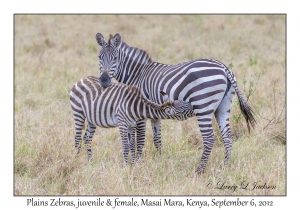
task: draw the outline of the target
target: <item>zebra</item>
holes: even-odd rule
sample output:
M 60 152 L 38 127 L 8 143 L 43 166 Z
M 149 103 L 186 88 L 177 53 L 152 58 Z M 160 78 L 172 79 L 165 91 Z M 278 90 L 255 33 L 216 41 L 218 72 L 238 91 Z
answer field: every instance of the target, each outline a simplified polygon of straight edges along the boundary
M 191 106 L 188 102 L 177 100 L 173 102 L 165 101 L 161 106 L 143 97 L 139 88 L 135 86 L 130 86 L 123 84 L 111 83 L 108 87 L 104 88 L 99 85 L 99 78 L 92 76 L 88 76 L 88 77 L 81 79 L 71 88 L 70 95 L 71 109 L 72 107 L 76 133 L 75 136 L 75 148 L 77 148 L 77 156 L 80 152 L 82 138 L 81 136 L 84 123 L 86 118 L 88 123 L 86 131 L 84 135 L 84 141 L 87 151 L 88 160 L 91 160 L 92 154 L 91 146 L 92 138 L 95 132 L 97 126 L 105 128 L 119 127 L 119 131 L 121 135 L 123 148 L 124 160 L 127 164 L 128 160 L 129 147 L 131 154 L 131 163 L 134 164 L 135 160 L 135 141 L 132 134 L 137 124 L 137 121 L 148 118 L 151 119 L 174 119 L 181 120 L 190 117 L 193 113 Z M 161 90 L 161 94 L 165 95 L 165 93 Z
M 219 126 L 224 143 L 225 151 L 224 165 L 230 167 L 230 163 L 233 138 L 229 123 L 230 112 L 233 97 L 236 92 L 238 98 L 241 111 L 246 120 L 248 131 L 250 134 L 250 124 L 253 130 L 256 123 L 252 108 L 248 105 L 238 88 L 235 76 L 231 70 L 224 64 L 217 60 L 208 58 L 196 59 L 173 65 L 168 65 L 153 61 L 146 51 L 130 46 L 123 42 L 119 33 L 116 33 L 113 37 L 111 34 L 107 43 L 102 34 L 98 32 L 96 35 L 96 41 L 102 47 L 98 55 L 100 73 L 104 70 L 110 70 L 110 75 L 120 82 L 129 85 L 135 85 L 139 87 L 146 98 L 159 104 L 163 103 L 164 97 L 158 94 L 158 90 L 162 90 L 169 96 L 170 101 L 179 100 L 190 102 L 195 115 L 198 121 L 198 125 L 203 138 L 203 152 L 199 163 L 196 169 L 197 174 L 201 174 L 206 171 L 206 167 L 215 139 L 212 124 L 212 119 L 214 115 Z M 161 123 L 160 119 L 154 119 L 150 121 L 153 129 L 154 143 L 159 153 L 161 149 Z M 146 121 L 142 120 L 136 125 L 140 133 L 136 140 L 141 141 L 145 136 L 145 131 Z

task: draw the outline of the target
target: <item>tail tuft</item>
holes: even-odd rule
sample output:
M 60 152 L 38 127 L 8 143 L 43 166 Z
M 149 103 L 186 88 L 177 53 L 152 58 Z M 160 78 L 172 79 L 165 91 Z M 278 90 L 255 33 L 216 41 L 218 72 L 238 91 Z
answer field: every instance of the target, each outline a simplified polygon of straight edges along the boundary
M 236 94 L 238 95 L 239 102 L 242 115 L 245 117 L 246 121 L 249 134 L 250 134 L 250 124 L 253 129 L 254 129 L 255 125 L 256 125 L 256 121 L 253 115 L 253 111 L 249 105 L 248 105 L 246 101 L 240 93 Z

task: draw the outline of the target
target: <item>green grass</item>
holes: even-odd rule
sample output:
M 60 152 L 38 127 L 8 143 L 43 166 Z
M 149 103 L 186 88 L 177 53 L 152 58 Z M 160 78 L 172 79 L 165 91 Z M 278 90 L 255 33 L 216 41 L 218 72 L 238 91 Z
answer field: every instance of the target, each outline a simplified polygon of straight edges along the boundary
M 14 110 L 15 114 L 14 163 L 14 195 L 20 195 L 286 195 L 286 160 L 285 89 L 285 16 L 257 15 L 15 15 L 15 99 Z M 92 146 L 94 156 L 92 162 L 88 162 L 84 145 L 80 156 L 75 158 L 74 137 L 75 131 L 69 97 L 70 88 L 81 78 L 91 75 L 98 76 L 98 52 L 100 48 L 96 42 L 95 35 L 98 31 L 108 39 L 110 34 L 120 33 L 124 41 L 130 45 L 146 50 L 154 61 L 171 64 L 198 58 L 216 58 L 231 67 L 237 79 L 239 87 L 245 97 L 250 93 L 249 104 L 254 108 L 257 125 L 255 130 L 248 134 L 245 121 L 240 112 L 235 96 L 230 120 L 234 138 L 231 164 L 230 168 L 224 167 L 224 148 L 217 124 L 213 121 L 216 139 L 207 167 L 207 172 L 199 177 L 194 172 L 199 162 L 203 150 L 202 139 L 195 117 L 182 122 L 170 120 L 162 120 L 162 135 L 163 145 L 161 157 L 157 153 L 153 144 L 151 125 L 147 123 L 146 138 L 143 159 L 133 167 L 123 165 L 121 139 L 117 128 L 111 129 L 98 128 L 94 136 Z M 214 186 L 221 181 L 229 185 L 239 185 L 242 181 L 264 183 L 277 186 L 272 190 L 230 190 L 210 189 L 206 186 L 211 182 Z M 257 81 L 255 75 L 261 76 Z

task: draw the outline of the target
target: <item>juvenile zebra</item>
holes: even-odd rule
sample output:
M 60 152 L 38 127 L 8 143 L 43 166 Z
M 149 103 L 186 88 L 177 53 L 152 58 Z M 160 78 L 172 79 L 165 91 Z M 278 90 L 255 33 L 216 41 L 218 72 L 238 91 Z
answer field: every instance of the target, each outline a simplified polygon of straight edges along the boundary
M 131 154 L 131 163 L 134 164 L 135 158 L 135 140 L 132 134 L 136 127 L 138 121 L 144 119 L 173 119 L 182 120 L 194 115 L 190 103 L 178 100 L 173 102 L 165 101 L 161 106 L 143 97 L 139 88 L 135 86 L 130 86 L 123 84 L 119 84 L 111 83 L 108 87 L 104 88 L 99 85 L 99 79 L 93 76 L 89 76 L 78 81 L 71 89 L 70 96 L 71 105 L 73 112 L 76 132 L 75 139 L 75 145 L 78 155 L 80 152 L 82 138 L 81 137 L 83 126 L 86 118 L 87 119 L 88 125 L 84 136 L 84 140 L 87 150 L 88 159 L 91 159 L 92 153 L 91 146 L 91 142 L 97 126 L 106 128 L 117 127 L 118 125 L 122 140 L 124 160 L 126 164 L 128 160 L 129 147 Z M 165 95 L 165 93 L 161 91 L 161 94 Z

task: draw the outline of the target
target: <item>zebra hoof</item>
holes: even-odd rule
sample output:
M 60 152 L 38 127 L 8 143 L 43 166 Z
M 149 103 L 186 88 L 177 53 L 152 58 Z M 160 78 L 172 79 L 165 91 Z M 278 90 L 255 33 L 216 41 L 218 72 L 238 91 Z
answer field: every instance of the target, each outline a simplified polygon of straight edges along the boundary
M 230 162 L 226 162 L 225 160 L 224 165 L 226 167 L 230 167 L 231 166 Z
M 88 162 L 92 162 L 93 161 L 93 157 L 92 156 L 88 156 Z
M 80 148 L 77 148 L 75 157 L 77 157 L 75 158 L 79 157 L 80 153 Z
M 159 156 L 161 156 L 161 145 L 157 150 Z
M 129 165 L 128 162 L 124 162 L 126 161 L 122 162 L 121 167 L 122 169 L 126 169 L 128 166 Z
M 197 175 L 200 175 L 205 173 L 206 172 L 204 168 L 200 168 L 198 167 L 195 172 L 196 172 Z
M 136 163 L 136 158 L 132 158 L 130 162 L 131 167 L 133 167 Z
M 137 164 L 142 161 L 142 156 L 137 156 L 135 159 L 134 164 Z

